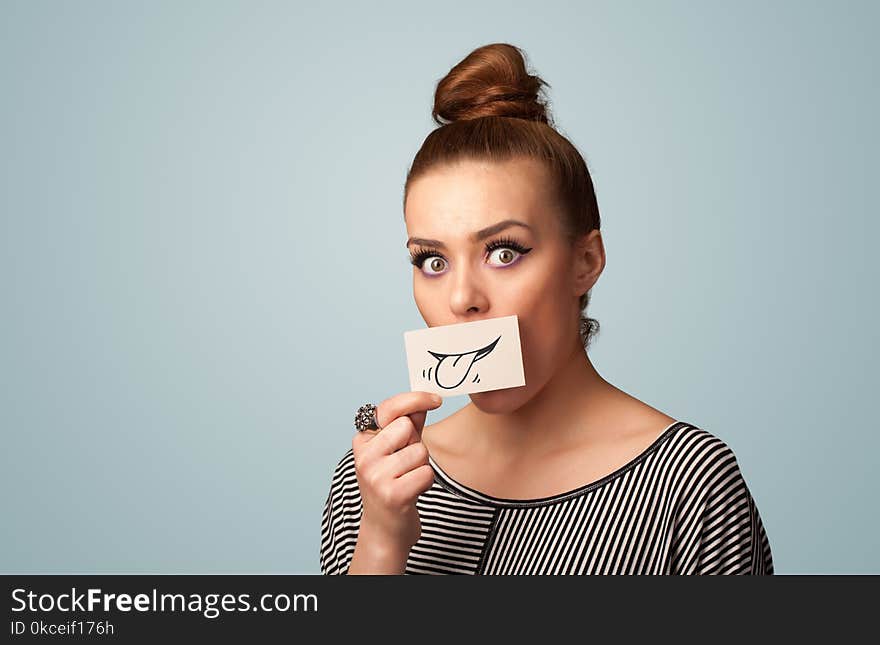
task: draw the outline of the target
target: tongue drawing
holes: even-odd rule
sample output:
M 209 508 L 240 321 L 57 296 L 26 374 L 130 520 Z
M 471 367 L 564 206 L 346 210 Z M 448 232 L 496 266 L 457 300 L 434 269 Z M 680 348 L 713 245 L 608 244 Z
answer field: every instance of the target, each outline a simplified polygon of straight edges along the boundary
M 501 337 L 501 335 L 491 343 L 480 349 L 465 353 L 457 354 L 444 354 L 428 350 L 428 352 L 438 360 L 434 373 L 434 378 L 439 386 L 445 389 L 452 389 L 463 383 L 475 363 L 489 354 L 495 348 Z

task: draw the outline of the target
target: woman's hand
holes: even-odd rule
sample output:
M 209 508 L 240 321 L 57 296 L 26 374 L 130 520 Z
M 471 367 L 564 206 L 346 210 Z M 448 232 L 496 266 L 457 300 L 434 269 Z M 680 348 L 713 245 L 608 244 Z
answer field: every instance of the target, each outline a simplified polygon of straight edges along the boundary
M 376 417 L 380 430 L 358 431 L 352 439 L 355 467 L 363 508 L 358 539 L 349 573 L 402 573 L 411 547 L 417 542 L 421 534 L 421 525 L 416 503 L 418 496 L 433 486 L 434 474 L 428 460 L 428 450 L 420 440 L 428 410 L 438 408 L 442 403 L 442 398 L 435 394 L 417 391 L 400 393 L 381 402 L 376 408 Z

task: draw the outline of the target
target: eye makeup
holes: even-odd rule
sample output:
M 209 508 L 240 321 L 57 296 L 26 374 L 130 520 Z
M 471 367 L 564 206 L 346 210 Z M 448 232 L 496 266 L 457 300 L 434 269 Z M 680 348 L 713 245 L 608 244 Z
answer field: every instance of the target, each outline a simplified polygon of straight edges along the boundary
M 494 250 L 500 248 L 505 248 L 513 250 L 520 254 L 520 257 L 530 252 L 533 247 L 526 247 L 514 239 L 506 236 L 494 239 L 485 245 L 485 253 L 488 254 Z M 448 263 L 448 261 L 439 250 L 419 246 L 410 251 L 410 262 L 417 268 L 421 268 L 425 260 L 431 257 L 439 257 Z M 504 266 L 508 267 L 518 262 L 518 258 Z M 425 274 L 428 275 L 440 275 L 438 274 Z

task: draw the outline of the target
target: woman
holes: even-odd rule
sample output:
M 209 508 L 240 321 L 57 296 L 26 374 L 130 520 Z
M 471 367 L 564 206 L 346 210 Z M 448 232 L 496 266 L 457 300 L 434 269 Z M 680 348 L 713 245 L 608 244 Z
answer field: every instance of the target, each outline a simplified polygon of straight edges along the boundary
M 528 73 L 521 50 L 508 44 L 491 44 L 474 50 L 437 85 L 433 115 L 440 127 L 427 136 L 408 174 L 404 194 L 404 216 L 412 262 L 414 298 L 428 327 L 517 314 L 519 321 L 526 386 L 470 394 L 471 403 L 442 421 L 425 426 L 427 411 L 438 407 L 440 399 L 427 392 L 405 392 L 359 410 L 352 446 L 337 463 L 323 513 L 320 562 L 324 574 L 397 573 L 533 574 L 538 573 L 773 574 L 772 555 L 760 515 L 730 447 L 709 432 L 673 418 L 618 389 L 599 375 L 585 351 L 599 324 L 581 314 L 606 263 L 598 207 L 587 165 L 572 144 L 555 130 L 538 95 L 544 81 Z

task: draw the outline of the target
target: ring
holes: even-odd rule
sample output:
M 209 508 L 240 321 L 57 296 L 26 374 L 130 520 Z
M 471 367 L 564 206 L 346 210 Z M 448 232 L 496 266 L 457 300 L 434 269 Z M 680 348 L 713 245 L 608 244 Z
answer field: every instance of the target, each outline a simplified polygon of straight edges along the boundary
M 356 413 L 354 425 L 357 430 L 362 432 L 362 431 L 370 429 L 381 430 L 376 417 L 377 408 L 373 403 L 368 403 L 361 406 Z

